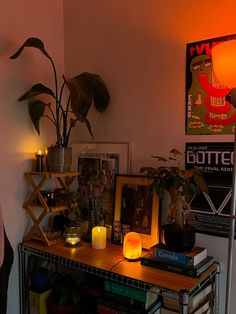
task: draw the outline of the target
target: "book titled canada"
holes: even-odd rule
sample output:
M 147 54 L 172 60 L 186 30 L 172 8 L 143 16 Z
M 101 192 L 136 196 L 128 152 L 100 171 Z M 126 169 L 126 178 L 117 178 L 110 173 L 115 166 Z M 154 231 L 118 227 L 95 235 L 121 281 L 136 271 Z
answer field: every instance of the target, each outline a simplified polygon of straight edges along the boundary
M 190 250 L 183 252 L 176 252 L 169 249 L 168 248 L 164 243 L 159 243 L 155 245 L 151 247 L 150 246 L 149 252 L 151 256 L 156 257 L 160 259 L 162 259 L 168 262 L 168 261 L 176 263 L 176 264 L 189 265 L 195 266 L 207 257 L 207 248 L 196 246 Z
M 150 253 L 148 253 L 142 257 L 141 258 L 141 264 L 143 265 L 152 267 L 184 275 L 197 278 L 198 277 L 209 267 L 213 264 L 214 260 L 214 258 L 210 256 L 208 256 L 201 262 L 197 265 L 196 266 L 188 265 L 182 265 L 171 262 L 167 263 L 167 262 L 157 258 L 150 255 Z

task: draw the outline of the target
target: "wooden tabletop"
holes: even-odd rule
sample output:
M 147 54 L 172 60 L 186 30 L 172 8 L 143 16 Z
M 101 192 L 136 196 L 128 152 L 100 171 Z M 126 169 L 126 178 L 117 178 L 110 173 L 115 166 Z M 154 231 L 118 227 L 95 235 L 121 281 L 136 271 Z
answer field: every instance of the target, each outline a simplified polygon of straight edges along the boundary
M 113 244 L 107 242 L 107 246 L 106 249 L 97 250 L 92 248 L 90 243 L 88 243 L 81 241 L 77 247 L 73 248 L 69 247 L 63 242 L 50 246 L 45 246 L 42 242 L 32 240 L 22 243 L 23 247 L 39 250 L 42 252 L 47 253 L 73 261 L 103 270 L 134 279 L 156 286 L 178 292 L 182 289 L 186 289 L 190 291 L 194 290 L 197 286 L 203 282 L 208 276 L 216 271 L 219 265 L 218 263 L 215 263 L 211 266 L 198 278 L 189 277 L 161 270 L 147 266 L 141 265 L 140 261 L 132 262 L 125 260 L 122 253 L 122 246 Z M 143 252 L 145 255 L 147 252 Z

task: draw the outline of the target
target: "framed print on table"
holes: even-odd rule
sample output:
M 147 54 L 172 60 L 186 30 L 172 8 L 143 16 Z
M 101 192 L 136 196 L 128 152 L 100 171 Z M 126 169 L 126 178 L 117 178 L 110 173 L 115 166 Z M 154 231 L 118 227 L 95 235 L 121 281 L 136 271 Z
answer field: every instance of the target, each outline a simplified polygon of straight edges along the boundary
M 104 142 L 82 142 L 80 143 L 72 143 L 72 150 L 73 154 L 72 165 L 72 169 L 79 172 L 78 180 L 76 188 L 77 190 L 82 192 L 83 198 L 83 202 L 81 205 L 85 219 L 91 210 L 89 207 L 92 199 L 96 198 L 96 202 L 100 210 L 99 214 L 101 220 L 96 223 L 103 223 L 112 227 L 114 194 L 114 187 L 115 175 L 119 173 L 128 174 L 129 172 L 129 164 L 130 160 L 129 155 L 129 143 L 127 142 L 110 143 Z
M 88 158 L 111 159 L 115 159 L 117 162 L 117 166 L 116 173 L 128 174 L 130 170 L 130 155 L 129 142 L 83 142 L 79 143 L 71 143 L 73 155 L 72 164 L 72 169 L 77 172 L 78 168 L 78 158 Z
M 114 208 L 113 231 L 113 236 L 112 238 L 114 243 L 120 243 L 125 233 L 129 231 L 133 231 L 140 234 L 142 243 L 142 248 L 147 249 L 159 242 L 159 199 L 155 193 L 152 196 L 149 191 L 149 186 L 152 182 L 144 176 L 122 175 L 117 174 L 115 178 L 115 199 Z

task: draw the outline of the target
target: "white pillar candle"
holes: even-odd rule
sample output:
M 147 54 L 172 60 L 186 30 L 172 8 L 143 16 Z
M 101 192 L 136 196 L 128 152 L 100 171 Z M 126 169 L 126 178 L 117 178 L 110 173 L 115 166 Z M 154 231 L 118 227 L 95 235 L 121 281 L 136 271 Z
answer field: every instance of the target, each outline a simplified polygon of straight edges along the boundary
M 102 249 L 106 248 L 106 227 L 102 226 L 97 226 L 92 229 L 92 248 L 97 249 Z

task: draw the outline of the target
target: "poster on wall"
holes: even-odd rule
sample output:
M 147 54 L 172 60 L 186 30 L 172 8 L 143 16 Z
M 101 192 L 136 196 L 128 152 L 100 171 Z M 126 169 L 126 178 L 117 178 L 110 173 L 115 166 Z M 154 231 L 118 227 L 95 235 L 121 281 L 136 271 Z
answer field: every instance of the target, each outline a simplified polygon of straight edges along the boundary
M 229 229 L 229 217 L 231 204 L 232 184 L 233 162 L 234 148 L 234 144 L 230 142 L 218 142 L 214 143 L 186 143 L 186 169 L 196 168 L 205 170 L 206 172 L 204 176 L 208 184 L 208 194 L 203 193 L 194 195 L 191 201 L 191 211 L 187 218 L 188 224 L 194 226 L 199 233 L 209 234 L 224 237 L 228 237 Z
M 230 89 L 224 86 L 219 82 L 214 74 L 212 63 L 211 51 L 214 46 L 222 42 L 233 39 L 236 39 L 236 34 L 190 43 L 187 44 L 186 49 L 186 128 L 186 135 L 215 134 L 230 134 L 234 133 L 234 125 L 236 121 L 236 109 L 230 104 Z

